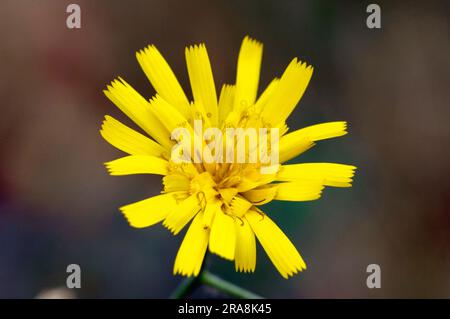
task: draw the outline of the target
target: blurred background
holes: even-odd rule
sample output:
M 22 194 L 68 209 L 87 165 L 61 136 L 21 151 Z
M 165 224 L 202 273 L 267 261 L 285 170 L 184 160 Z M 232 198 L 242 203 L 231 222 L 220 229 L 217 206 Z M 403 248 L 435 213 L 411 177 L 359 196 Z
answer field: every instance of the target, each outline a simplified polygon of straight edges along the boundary
M 299 57 L 316 67 L 307 91 L 288 123 L 291 129 L 326 121 L 348 120 L 350 135 L 321 143 L 294 162 L 323 161 L 353 164 L 358 167 L 353 189 L 326 189 L 321 200 L 308 203 L 273 203 L 263 208 L 281 227 L 299 250 L 308 264 L 308 270 L 288 280 L 281 278 L 259 245 L 256 271 L 253 275 L 235 273 L 233 263 L 214 257 L 208 261 L 211 271 L 262 296 L 274 298 L 371 298 L 450 297 L 450 130 L 449 85 L 450 79 L 449 6 L 447 1 L 408 2 L 376 1 L 381 7 L 381 29 L 367 29 L 366 8 L 370 2 L 358 1 L 191 0 L 73 1 L 81 6 L 81 29 L 67 29 L 66 24 L 68 1 L 2 0 L 0 4 L 0 100 L 0 298 L 31 298 L 44 295 L 52 288 L 65 286 L 67 264 L 80 264 L 82 288 L 68 294 L 80 298 L 166 298 L 183 278 L 172 276 L 173 261 L 184 233 L 174 237 L 160 225 L 140 230 L 130 228 L 118 210 L 119 206 L 152 196 L 161 190 L 160 178 L 149 176 L 109 177 L 101 163 L 123 156 L 100 137 L 99 130 L 104 114 L 110 114 L 131 124 L 102 93 L 102 89 L 117 76 L 122 76 L 147 98 L 155 93 L 135 59 L 135 52 L 151 43 L 157 45 L 172 67 L 186 92 L 190 93 L 184 57 L 184 46 L 205 41 L 210 56 L 217 88 L 223 83 L 234 83 L 237 55 L 243 37 L 247 34 L 265 43 L 260 90 L 275 76 L 279 76 L 293 57 Z M 366 267 L 373 263 L 381 266 L 381 289 L 368 289 Z M 193 295 L 219 297 L 216 291 L 203 287 Z

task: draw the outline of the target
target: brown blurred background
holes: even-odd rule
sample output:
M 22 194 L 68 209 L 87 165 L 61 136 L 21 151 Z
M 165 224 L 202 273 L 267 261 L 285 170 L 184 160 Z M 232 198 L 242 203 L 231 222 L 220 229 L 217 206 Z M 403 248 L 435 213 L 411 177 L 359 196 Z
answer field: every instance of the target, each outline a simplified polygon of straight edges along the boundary
M 118 211 L 119 206 L 146 198 L 160 191 L 160 178 L 147 176 L 109 177 L 101 163 L 123 155 L 102 140 L 98 132 L 104 114 L 111 114 L 130 123 L 102 94 L 102 89 L 117 76 L 122 76 L 145 96 L 150 97 L 154 92 L 135 60 L 135 51 L 154 42 L 170 63 L 186 91 L 190 93 L 184 58 L 184 45 L 205 42 L 211 59 L 217 87 L 234 81 L 237 56 L 241 40 L 247 34 L 264 43 L 261 87 L 280 74 L 292 58 L 298 56 L 315 66 L 315 73 L 307 91 L 288 124 L 293 129 L 315 123 L 338 120 L 348 120 L 350 134 L 343 138 L 322 142 L 296 161 L 327 161 L 353 164 L 359 167 L 353 189 L 328 189 L 320 201 L 308 203 L 273 203 L 264 209 L 286 232 L 306 260 L 309 270 L 289 280 L 282 279 L 259 246 L 257 268 L 254 275 L 234 274 L 234 264 L 217 258 L 209 260 L 211 271 L 263 296 L 277 298 L 317 298 L 450 297 L 450 128 L 449 87 L 450 79 L 449 6 L 446 1 L 408 2 L 377 1 L 382 10 L 382 29 L 372 30 L 366 27 L 366 6 L 371 2 L 311 0 L 306 1 L 233 0 L 73 1 L 81 6 L 82 28 L 70 30 L 65 26 L 67 1 L 2 0 L 0 4 L 0 99 L 0 298 L 32 298 L 46 289 L 65 285 L 67 264 L 78 263 L 82 270 L 82 287 L 74 293 L 83 298 L 166 298 L 181 279 L 172 275 L 172 265 L 183 234 L 173 237 L 161 225 L 141 230 L 131 229 Z M 366 285 L 366 266 L 373 263 L 380 264 L 382 273 L 382 289 L 368 289 Z M 204 288 L 198 295 L 214 297 L 217 293 Z

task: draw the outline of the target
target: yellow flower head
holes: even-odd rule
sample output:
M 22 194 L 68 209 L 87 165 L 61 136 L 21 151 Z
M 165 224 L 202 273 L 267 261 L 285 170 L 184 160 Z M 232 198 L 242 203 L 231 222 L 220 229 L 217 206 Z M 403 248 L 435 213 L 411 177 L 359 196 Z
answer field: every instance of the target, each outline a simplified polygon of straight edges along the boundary
M 324 186 L 350 187 L 355 170 L 354 166 L 330 163 L 314 163 L 279 165 L 310 149 L 316 141 L 346 135 L 346 122 L 332 122 L 314 125 L 288 133 L 286 120 L 300 100 L 313 73 L 313 68 L 296 59 L 292 60 L 280 78 L 275 78 L 257 99 L 257 95 L 262 55 L 262 44 L 245 36 L 239 53 L 235 85 L 223 85 L 218 99 L 207 50 L 203 44 L 185 48 L 185 55 L 194 101 L 189 101 L 170 67 L 153 44 L 137 53 L 137 60 L 158 94 L 148 100 L 143 97 L 121 78 L 112 82 L 103 93 L 140 127 L 150 138 L 128 127 L 111 117 L 106 116 L 100 133 L 110 144 L 130 155 L 105 163 L 110 175 L 146 174 L 162 174 L 163 189 L 161 194 L 120 208 L 131 226 L 138 228 L 148 227 L 160 222 L 176 235 L 192 220 L 175 260 L 174 273 L 187 276 L 198 275 L 207 249 L 211 252 L 234 262 L 236 271 L 254 272 L 256 264 L 256 236 L 280 274 L 286 278 L 306 268 L 304 261 L 292 243 L 270 218 L 257 207 L 273 200 L 306 201 L 319 199 Z M 235 135 L 227 134 L 235 128 Z

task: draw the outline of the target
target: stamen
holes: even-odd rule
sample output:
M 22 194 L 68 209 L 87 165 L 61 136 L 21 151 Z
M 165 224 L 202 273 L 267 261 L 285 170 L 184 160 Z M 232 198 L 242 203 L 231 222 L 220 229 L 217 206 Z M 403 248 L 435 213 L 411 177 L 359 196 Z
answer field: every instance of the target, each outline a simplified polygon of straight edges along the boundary
M 205 193 L 203 191 L 199 191 L 196 195 L 197 199 L 199 202 L 200 208 L 199 213 L 200 211 L 204 212 L 207 203 Z
M 251 202 L 254 204 L 258 204 L 263 202 L 267 199 L 265 197 L 264 199 L 257 201 Z
M 262 221 L 264 219 L 265 215 L 265 213 L 260 210 L 260 209 L 256 207 L 252 207 L 256 210 L 254 211 L 259 214 L 262 218 L 259 220 Z
M 243 219 L 237 216 L 234 217 L 238 219 L 239 219 L 241 223 L 240 227 L 241 226 L 244 226 L 245 223 L 244 223 Z

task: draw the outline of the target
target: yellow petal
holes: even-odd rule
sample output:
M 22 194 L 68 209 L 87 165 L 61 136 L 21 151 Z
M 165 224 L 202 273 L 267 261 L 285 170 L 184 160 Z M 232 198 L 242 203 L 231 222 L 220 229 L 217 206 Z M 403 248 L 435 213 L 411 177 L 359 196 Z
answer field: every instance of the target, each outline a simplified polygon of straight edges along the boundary
M 157 94 L 150 100 L 151 106 L 169 133 L 169 137 L 172 132 L 176 129 L 181 127 L 190 128 L 190 126 L 188 123 L 188 119 L 181 114 L 174 106 L 169 103 L 163 98 Z
M 221 94 L 220 92 L 218 109 L 219 113 L 219 124 L 222 124 L 227 118 L 228 114 L 232 111 L 234 103 L 235 90 L 235 86 L 231 85 L 226 85 L 226 84 L 222 86 Z
M 295 201 L 310 201 L 319 199 L 321 195 L 322 191 L 324 187 L 320 183 L 300 182 L 289 182 L 285 183 L 281 183 L 277 184 L 277 193 L 274 199 L 276 200 Z
M 308 66 L 295 58 L 288 66 L 282 76 L 277 86 L 275 91 L 266 104 L 261 114 L 265 123 L 270 123 L 272 127 L 277 126 L 285 121 L 294 109 L 298 103 L 306 89 L 312 75 L 313 70 L 312 66 Z
M 185 117 L 189 117 L 189 102 L 184 92 L 175 75 L 167 62 L 154 45 L 149 45 L 149 46 L 138 52 L 136 54 L 137 59 L 143 70 L 158 94 L 162 97 L 169 103 L 176 107 L 180 113 L 182 113 Z
M 184 129 L 179 136 L 173 136 L 174 139 L 177 138 L 181 141 L 180 139 L 185 135 L 183 132 L 184 130 L 187 134 L 186 138 L 190 139 L 186 145 L 189 154 L 182 154 L 187 156 L 187 160 L 194 160 L 197 149 L 197 143 L 194 142 L 194 136 L 198 135 L 193 129 L 186 118 L 176 109 L 159 95 L 155 95 L 150 101 L 151 105 L 152 106 L 164 125 L 171 134 L 175 133 L 179 129 Z M 171 156 L 178 156 L 173 152 L 185 151 L 185 147 L 182 146 L 182 144 L 176 144 L 177 151 L 173 147 L 171 151 Z M 207 163 L 204 163 L 204 167 L 211 170 L 211 165 L 207 165 Z M 200 137 L 199 137 L 202 142 L 203 148 L 205 145 L 204 140 Z M 183 158 L 178 158 L 178 160 L 183 161 L 186 159 Z M 181 155 L 180 153 L 177 154 Z
M 155 224 L 163 220 L 168 214 L 176 205 L 176 202 L 173 194 L 162 194 L 164 195 L 159 195 L 134 203 L 121 207 L 120 209 L 132 227 L 141 228 L 147 227 Z
M 249 222 L 252 229 L 269 257 L 274 265 L 283 277 L 287 278 L 306 268 L 306 265 L 298 252 L 294 246 L 286 236 L 270 218 L 266 215 L 262 216 L 256 212 L 250 211 L 245 215 L 245 219 Z
M 166 192 L 171 193 L 169 192 L 189 191 L 190 187 L 190 182 L 189 178 L 184 175 L 178 174 L 171 174 L 163 177 L 164 192 Z
M 245 219 L 235 219 L 236 229 L 236 237 L 235 260 L 235 267 L 236 271 L 245 272 L 254 272 L 256 264 L 256 244 L 255 237 L 254 233 L 249 224 Z
M 214 253 L 226 259 L 230 260 L 234 259 L 236 240 L 236 231 L 235 224 L 233 218 L 224 214 L 221 209 L 217 210 L 212 224 L 209 243 L 209 250 Z
M 168 162 L 165 160 L 154 156 L 140 155 L 132 155 L 130 156 L 126 156 L 110 162 L 105 163 L 109 173 L 115 176 L 121 175 L 142 174 L 152 174 L 165 175 L 167 174 Z
M 175 261 L 173 270 L 174 274 L 180 274 L 184 276 L 197 276 L 201 268 L 208 244 L 209 233 L 209 229 L 203 227 L 202 218 L 202 214 L 198 214 L 193 221 L 188 230 L 178 251 Z
M 240 50 L 237 64 L 236 87 L 236 91 L 234 105 L 234 110 L 240 112 L 254 104 L 256 98 L 258 87 L 263 49 L 263 44 L 246 36 L 243 40 Z
M 175 235 L 179 233 L 182 229 L 200 210 L 200 204 L 198 199 L 197 192 L 187 198 L 171 211 L 165 219 L 163 225 L 171 231 Z
M 241 181 L 236 187 L 240 193 L 245 192 L 256 187 L 267 184 L 275 180 L 275 174 L 261 174 L 256 178 L 248 177 L 244 176 L 241 180 Z
M 165 147 L 169 148 L 175 143 L 170 140 L 170 135 L 168 132 L 151 109 L 149 103 L 125 81 L 120 78 L 107 86 L 107 90 L 103 91 L 106 96 L 123 112 L 146 132 L 159 143 Z
M 204 44 L 190 46 L 186 48 L 185 53 L 187 66 L 194 100 L 202 104 L 206 112 L 206 117 L 210 119 L 212 125 L 217 127 L 218 119 L 217 98 L 214 80 L 209 58 L 206 48 Z
M 263 92 L 258 99 L 255 104 L 255 109 L 261 111 L 263 108 L 272 96 L 278 86 L 279 82 L 279 78 L 274 78 Z
M 241 217 L 253 206 L 249 201 L 242 197 L 238 196 L 237 196 L 232 199 L 230 207 L 231 207 L 231 211 L 234 216 Z
M 346 132 L 347 125 L 345 121 L 341 121 L 339 122 L 331 122 L 314 125 L 303 128 L 285 135 L 279 140 L 279 158 L 280 162 L 284 162 L 297 156 L 313 146 L 315 141 L 342 136 L 348 133 Z
M 316 144 L 307 138 L 300 138 L 297 140 L 286 140 L 282 142 L 283 136 L 279 142 L 279 159 L 280 163 L 285 162 L 303 153 L 314 146 Z
M 203 219 L 204 227 L 211 228 L 212 223 L 217 213 L 221 208 L 222 203 L 221 201 L 214 198 L 210 198 L 207 202 L 204 213 L 203 214 Z
M 289 140 L 292 139 L 297 139 L 300 137 L 308 137 L 312 141 L 317 141 L 337 137 L 342 136 L 347 134 L 347 122 L 343 121 L 338 121 L 336 122 L 330 122 L 318 124 L 306 127 L 290 133 L 284 136 L 283 139 Z
M 277 180 L 282 181 L 309 181 L 318 182 L 325 186 L 344 187 L 351 187 L 352 178 L 354 175 L 356 167 L 355 166 L 332 163 L 304 163 L 302 164 L 283 165 L 277 175 Z
M 232 200 L 236 195 L 238 191 L 237 190 L 236 188 L 232 187 L 230 188 L 219 188 L 219 190 L 218 191 L 221 196 L 226 204 L 230 204 Z
M 205 127 L 210 127 L 212 126 L 210 116 L 204 106 L 201 100 L 196 100 L 191 103 L 191 116 L 193 120 L 198 120 L 202 121 L 202 125 Z
M 117 148 L 131 155 L 148 155 L 160 157 L 164 156 L 168 156 L 162 146 L 118 121 L 110 116 L 105 116 L 100 133 L 104 139 Z

